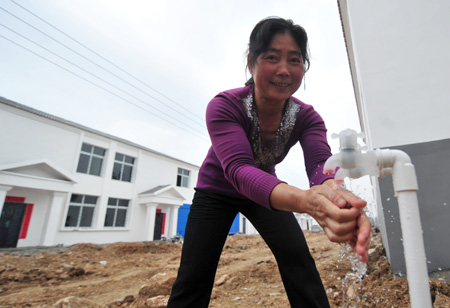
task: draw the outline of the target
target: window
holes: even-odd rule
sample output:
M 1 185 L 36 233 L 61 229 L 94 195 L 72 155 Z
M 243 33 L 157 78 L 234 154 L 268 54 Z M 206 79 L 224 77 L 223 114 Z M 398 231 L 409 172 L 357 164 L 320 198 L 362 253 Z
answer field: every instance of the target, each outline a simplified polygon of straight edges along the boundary
M 125 227 L 126 219 L 128 208 L 129 200 L 120 199 L 114 198 L 109 198 L 106 213 L 104 227 Z
M 179 168 L 178 167 L 177 184 L 175 184 L 179 187 L 189 187 L 189 179 L 190 171 L 185 169 Z
M 113 168 L 112 179 L 119 180 L 127 182 L 131 182 L 132 170 L 133 170 L 134 162 L 135 159 L 131 157 L 122 154 L 116 153 L 114 166 Z
M 81 150 L 79 161 L 77 169 L 77 172 L 87 174 L 93 175 L 100 176 L 101 172 L 102 165 L 106 150 L 95 146 L 83 143 Z
M 84 195 L 72 194 L 70 201 L 69 208 L 66 219 L 65 227 L 92 227 L 92 222 L 94 214 L 95 207 L 97 202 L 97 197 Z

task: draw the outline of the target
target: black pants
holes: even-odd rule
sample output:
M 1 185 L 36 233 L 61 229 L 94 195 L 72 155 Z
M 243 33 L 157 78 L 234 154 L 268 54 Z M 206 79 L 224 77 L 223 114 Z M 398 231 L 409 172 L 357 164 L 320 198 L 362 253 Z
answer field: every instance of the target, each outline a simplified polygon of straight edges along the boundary
M 193 307 L 197 308 L 208 307 L 220 256 L 234 218 L 240 212 L 254 225 L 275 256 L 287 295 L 292 307 L 298 308 L 329 307 L 328 300 L 313 258 L 310 253 L 302 231 L 295 217 L 292 213 L 281 211 L 271 211 L 251 201 L 232 198 L 197 190 L 194 196 L 187 222 L 180 266 L 177 279 L 174 284 L 167 308 L 176 308 Z

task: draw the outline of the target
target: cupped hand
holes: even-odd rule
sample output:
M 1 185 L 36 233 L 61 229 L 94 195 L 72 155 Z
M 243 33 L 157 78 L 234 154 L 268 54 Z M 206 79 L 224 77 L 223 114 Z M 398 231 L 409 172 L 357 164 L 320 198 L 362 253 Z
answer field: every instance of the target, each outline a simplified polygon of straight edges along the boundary
M 369 220 L 362 210 L 367 203 L 347 190 L 335 184 L 334 180 L 331 179 L 326 181 L 321 185 L 314 186 L 308 190 L 302 190 L 284 183 L 280 183 L 273 189 L 270 197 L 271 207 L 274 209 L 308 214 L 314 218 L 324 230 L 329 239 L 334 242 L 341 243 L 349 243 L 363 262 L 368 262 L 368 250 L 370 242 L 370 235 L 371 225 Z
M 324 230 L 330 241 L 340 243 L 349 243 L 353 249 L 360 257 L 361 261 L 368 262 L 368 250 L 370 242 L 370 234 L 371 226 L 370 221 L 362 209 L 366 206 L 366 202 L 349 191 L 335 184 L 334 180 L 327 180 L 324 184 L 313 187 L 306 192 L 306 201 L 310 206 L 310 210 L 309 214 L 315 219 Z

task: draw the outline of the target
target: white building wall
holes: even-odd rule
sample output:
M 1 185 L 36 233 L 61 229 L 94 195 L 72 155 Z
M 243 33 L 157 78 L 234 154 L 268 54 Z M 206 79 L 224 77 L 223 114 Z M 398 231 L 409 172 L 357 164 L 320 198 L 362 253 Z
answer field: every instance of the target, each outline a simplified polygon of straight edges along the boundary
M 239 232 L 240 232 L 247 235 L 254 235 L 259 234 L 258 232 L 254 226 L 250 221 L 250 220 L 246 218 L 243 214 L 240 214 L 239 217 Z
M 348 16 L 346 34 L 347 42 L 351 44 L 352 73 L 359 86 L 355 91 L 359 97 L 360 109 L 364 129 L 369 136 L 368 142 L 372 148 L 386 147 L 445 139 L 450 137 L 450 120 L 448 122 L 450 89 L 448 82 L 450 78 L 450 58 L 447 51 L 450 47 L 450 42 L 448 38 L 450 1 L 444 0 L 433 0 L 427 1 L 419 0 L 397 1 L 386 0 L 344 1 L 340 0 L 341 11 Z
M 147 207 L 139 202 L 139 194 L 161 185 L 172 185 L 182 196 L 175 196 L 179 206 L 192 200 L 199 167 L 194 165 L 153 152 L 144 148 L 101 133 L 98 134 L 81 126 L 55 120 L 7 105 L 0 104 L 0 121 L 2 128 L 0 132 L 0 142 L 6 149 L 0 152 L 0 166 L 45 159 L 70 176 L 75 182 L 66 191 L 58 192 L 67 194 L 67 198 L 61 198 L 61 193 L 54 198 L 54 191 L 15 186 L 7 192 L 7 196 L 20 196 L 26 198 L 26 202 L 34 204 L 27 237 L 18 241 L 18 246 L 69 244 L 85 242 L 105 243 L 119 241 L 137 241 L 148 240 L 145 230 L 148 224 L 146 220 Z M 64 228 L 71 193 L 77 194 L 98 196 L 92 228 Z M 76 173 L 82 143 L 86 143 L 106 149 L 101 176 Z M 103 226 L 109 197 L 130 200 L 126 228 L 108 228 Z M 135 158 L 131 183 L 111 179 L 116 152 Z M 157 204 L 166 215 L 164 235 L 171 237 L 177 221 L 172 215 L 178 215 L 173 204 Z M 179 167 L 190 171 L 190 184 L 188 188 L 176 187 L 177 173 Z M 57 225 L 48 227 L 56 222 L 47 220 L 50 214 L 58 216 Z M 55 230 L 54 234 L 48 234 L 48 230 Z M 0 185 L 8 185 L 3 183 L 0 176 Z M 37 173 L 41 166 L 36 166 Z M 57 202 L 64 202 L 60 206 Z
M 76 154 L 79 150 L 78 142 L 80 133 L 70 127 L 66 127 L 56 122 L 51 122 L 46 119 L 38 117 L 32 114 L 28 114 L 9 106 L 3 106 L 8 112 L 0 112 L 0 121 L 2 129 L 1 139 L 5 150 L 0 152 L 0 163 L 5 164 L 30 160 L 38 158 L 48 157 L 55 163 L 66 168 L 69 171 L 75 170 L 77 161 L 73 159 Z
M 419 0 L 398 1 L 382 0 L 338 0 L 351 68 L 352 76 L 362 127 L 366 134 L 366 142 L 370 148 L 386 148 L 399 149 L 411 156 L 412 162 L 415 166 L 419 185 L 418 197 L 429 271 L 450 268 L 448 247 L 450 243 L 450 239 L 441 235 L 449 233 L 450 208 L 446 206 L 450 197 L 448 182 L 450 143 L 450 122 L 447 118 L 450 113 L 450 88 L 447 83 L 450 78 L 450 58 L 447 54 L 450 44 L 448 37 L 450 1 L 444 0 L 423 1 Z M 379 212 L 379 224 L 386 250 L 394 272 L 404 272 L 405 268 L 398 210 L 391 177 L 373 179 Z

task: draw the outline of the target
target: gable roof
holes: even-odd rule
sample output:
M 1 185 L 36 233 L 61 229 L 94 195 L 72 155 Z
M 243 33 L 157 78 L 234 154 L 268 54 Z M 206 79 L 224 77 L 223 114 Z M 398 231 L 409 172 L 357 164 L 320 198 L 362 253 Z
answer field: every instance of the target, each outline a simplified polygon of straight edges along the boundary
M 145 191 L 139 194 L 139 204 L 156 204 L 181 205 L 186 198 L 177 189 L 177 188 L 170 184 L 166 185 L 160 185 Z
M 35 160 L 25 161 L 10 164 L 0 165 L 0 184 L 14 187 L 20 187 L 57 192 L 70 192 L 77 181 L 74 176 L 47 159 L 39 159 Z
M 160 185 L 146 191 L 139 194 L 140 195 L 155 194 L 159 194 L 160 192 L 164 190 L 164 188 L 167 188 L 172 185 L 168 184 L 166 185 Z
M 35 177 L 57 180 L 70 182 L 77 183 L 77 182 L 71 174 L 51 161 L 45 158 L 40 159 L 32 160 L 13 163 L 4 165 L 0 165 L 0 171 L 5 171 L 9 173 L 19 174 L 24 175 Z

